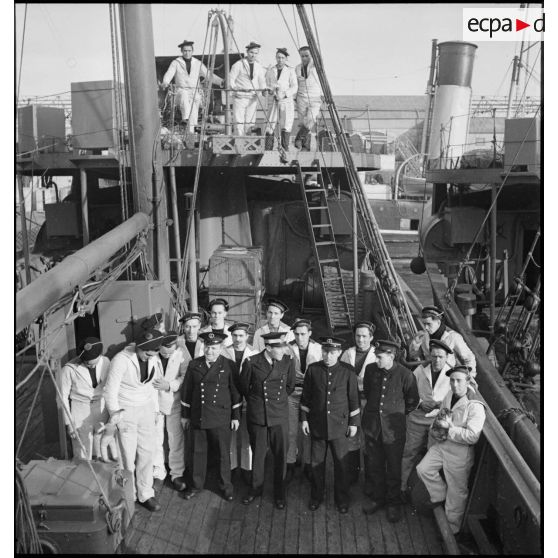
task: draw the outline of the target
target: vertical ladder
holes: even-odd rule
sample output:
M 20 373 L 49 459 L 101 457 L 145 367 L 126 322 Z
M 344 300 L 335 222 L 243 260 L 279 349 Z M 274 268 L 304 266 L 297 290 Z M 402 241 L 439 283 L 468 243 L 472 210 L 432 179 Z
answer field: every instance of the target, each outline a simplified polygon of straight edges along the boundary
M 319 162 L 315 160 L 316 168 L 314 172 L 303 172 L 299 162 L 295 161 L 303 200 L 311 233 L 311 241 L 323 294 L 327 323 L 331 332 L 337 329 L 351 329 L 352 325 L 348 303 L 340 265 L 331 217 L 327 201 L 327 191 Z M 315 181 L 309 181 L 313 176 L 317 176 Z

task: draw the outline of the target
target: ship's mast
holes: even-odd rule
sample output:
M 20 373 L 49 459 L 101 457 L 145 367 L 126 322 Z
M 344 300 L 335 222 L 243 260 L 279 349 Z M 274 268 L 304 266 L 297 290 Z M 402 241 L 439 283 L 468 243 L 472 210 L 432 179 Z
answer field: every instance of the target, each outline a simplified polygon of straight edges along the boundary
M 163 176 L 161 147 L 159 137 L 160 121 L 159 116 L 151 8 L 150 4 L 119 4 L 126 99 L 127 99 L 130 142 L 133 204 L 135 212 L 139 211 L 150 215 L 153 223 L 153 232 L 148 237 L 147 260 L 158 279 L 166 283 L 170 281 L 166 194 Z

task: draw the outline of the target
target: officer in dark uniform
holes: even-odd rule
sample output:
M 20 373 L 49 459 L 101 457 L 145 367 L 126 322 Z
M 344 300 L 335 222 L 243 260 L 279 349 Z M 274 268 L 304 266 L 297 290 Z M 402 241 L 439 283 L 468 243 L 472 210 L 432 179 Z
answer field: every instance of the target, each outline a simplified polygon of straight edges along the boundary
M 363 508 L 364 514 L 373 514 L 387 503 L 387 519 L 391 522 L 400 521 L 400 507 L 401 465 L 406 436 L 406 416 L 417 407 L 419 400 L 416 380 L 412 372 L 394 360 L 400 343 L 386 340 L 376 342 L 376 362 L 366 366 L 364 377 L 364 397 L 367 401 L 363 412 L 362 425 L 365 438 L 365 458 L 368 463 L 372 484 L 371 497 L 373 501 L 369 506 Z
M 191 446 L 191 469 L 188 489 L 183 495 L 188 501 L 203 489 L 206 475 L 208 443 L 217 446 L 220 465 L 220 487 L 227 501 L 233 501 L 233 486 L 231 482 L 230 459 L 231 430 L 238 430 L 242 400 L 235 383 L 236 366 L 233 362 L 221 355 L 222 345 L 227 336 L 223 333 L 206 332 L 199 335 L 204 342 L 204 356 L 193 359 L 188 366 L 182 388 L 182 423 L 185 429 L 192 427 Z
M 342 339 L 332 338 L 320 338 L 323 360 L 309 366 L 305 375 L 301 403 L 301 417 L 303 434 L 311 436 L 311 459 L 312 469 L 310 510 L 315 511 L 323 500 L 325 485 L 325 465 L 328 445 L 331 449 L 334 465 L 334 485 L 335 503 L 340 513 L 347 513 L 349 505 L 349 481 L 347 470 L 348 438 L 356 435 L 360 420 L 360 408 L 356 374 L 352 366 L 338 361 L 342 351 Z
M 266 348 L 261 352 L 246 359 L 243 365 L 239 380 L 239 387 L 247 402 L 247 421 L 250 443 L 253 453 L 252 476 L 252 485 L 250 491 L 241 501 L 245 504 L 249 504 L 257 497 L 261 495 L 263 490 L 265 457 L 269 443 L 274 459 L 274 496 L 276 508 L 281 509 L 285 508 L 286 488 L 285 478 L 288 443 L 288 397 L 294 390 L 296 378 L 295 363 L 287 352 L 287 344 L 284 339 L 285 332 L 275 332 L 262 335 Z

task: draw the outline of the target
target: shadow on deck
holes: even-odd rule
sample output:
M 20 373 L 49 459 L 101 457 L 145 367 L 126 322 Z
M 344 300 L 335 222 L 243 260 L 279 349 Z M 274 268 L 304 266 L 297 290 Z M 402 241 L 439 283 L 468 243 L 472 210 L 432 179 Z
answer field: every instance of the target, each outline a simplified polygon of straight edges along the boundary
M 365 516 L 361 509 L 368 499 L 362 492 L 362 485 L 353 486 L 351 492 L 352 502 L 348 514 L 342 516 L 336 511 L 333 500 L 333 474 L 330 455 L 328 458 L 328 483 L 324 504 L 315 512 L 309 512 L 310 485 L 298 467 L 294 480 L 289 484 L 286 510 L 278 510 L 273 506 L 271 463 L 266 464 L 266 482 L 263 495 L 248 506 L 241 504 L 241 498 L 249 489 L 240 479 L 234 479 L 235 501 L 228 503 L 217 493 L 215 476 L 210 473 L 205 490 L 192 500 L 187 501 L 167 483 L 155 493 L 162 507 L 160 512 L 150 513 L 136 503 L 136 512 L 126 535 L 122 552 L 135 554 L 395 554 L 444 555 L 444 549 L 433 518 L 428 518 L 415 514 L 410 506 L 404 506 L 402 520 L 395 524 L 388 523 L 384 509 L 371 516 Z

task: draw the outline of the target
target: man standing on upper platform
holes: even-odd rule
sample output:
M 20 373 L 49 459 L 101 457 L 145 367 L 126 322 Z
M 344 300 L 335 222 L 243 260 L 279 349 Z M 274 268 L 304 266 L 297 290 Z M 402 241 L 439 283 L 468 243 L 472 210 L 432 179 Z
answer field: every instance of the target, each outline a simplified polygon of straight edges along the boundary
M 289 55 L 286 48 L 278 48 L 276 55 L 277 64 L 270 67 L 266 74 L 267 87 L 272 92 L 272 104 L 268 116 L 268 124 L 266 128 L 266 150 L 273 150 L 275 128 L 278 122 L 281 130 L 281 146 L 285 151 L 289 151 L 289 140 L 294 120 L 294 98 L 297 92 L 298 86 L 296 76 L 294 69 L 285 63 Z
M 296 100 L 298 119 L 300 128 L 295 139 L 295 147 L 306 151 L 310 151 L 310 144 L 311 132 L 315 129 L 322 101 L 322 91 L 316 68 L 315 67 L 308 46 L 304 46 L 299 49 L 299 54 L 301 59 L 301 63 L 297 65 L 295 69 L 298 85 Z
M 193 57 L 193 48 L 194 42 L 185 40 L 177 47 L 181 49 L 182 55 L 173 60 L 163 78 L 162 87 L 167 89 L 174 77 L 176 90 L 176 103 L 181 111 L 182 122 L 189 124 L 189 130 L 192 134 L 198 121 L 199 108 L 202 98 L 201 86 L 199 82 L 201 76 L 207 79 L 209 73 L 207 67 L 197 59 Z M 223 84 L 223 80 L 217 76 L 213 75 L 211 81 L 221 87 Z
M 238 60 L 231 68 L 229 76 L 231 88 L 234 90 L 233 99 L 233 109 L 234 129 L 235 135 L 242 136 L 246 135 L 254 124 L 256 120 L 256 115 L 258 104 L 260 94 L 266 96 L 266 72 L 264 68 L 257 60 L 261 45 L 252 41 L 246 48 L 247 53 L 245 58 Z

